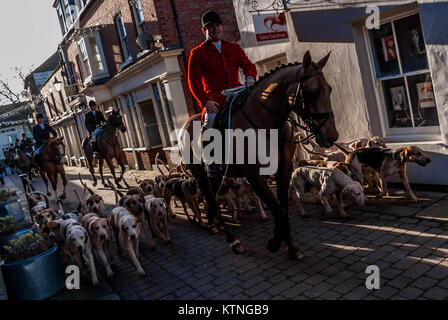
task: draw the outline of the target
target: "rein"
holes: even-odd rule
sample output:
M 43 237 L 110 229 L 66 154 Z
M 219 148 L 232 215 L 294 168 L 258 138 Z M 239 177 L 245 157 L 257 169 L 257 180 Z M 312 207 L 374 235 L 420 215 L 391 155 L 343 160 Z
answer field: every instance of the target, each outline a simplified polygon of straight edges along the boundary
M 310 133 L 307 137 L 298 141 L 289 140 L 285 142 L 297 143 L 301 143 L 314 137 L 315 137 L 318 132 L 327 121 L 334 118 L 334 112 L 318 113 L 310 113 L 308 101 L 303 93 L 304 81 L 319 75 L 323 75 L 323 72 L 317 72 L 303 77 L 299 77 L 299 82 L 296 93 L 293 110 L 297 113 L 304 123 L 304 125 L 301 124 L 289 115 L 287 117 L 287 122 L 293 125 L 292 134 L 294 131 L 294 127 L 298 127 L 307 132 Z M 279 114 L 278 111 L 270 108 L 264 102 L 257 98 L 256 99 L 259 105 L 282 119 L 285 115 Z M 248 117 L 243 108 L 239 109 L 248 122 L 256 129 L 261 129 Z M 325 120 L 317 125 L 312 120 Z M 302 67 L 301 65 L 299 68 L 299 76 L 303 67 Z M 250 90 L 249 92 L 249 96 L 254 97 Z M 303 110 L 303 112 L 299 112 L 299 110 Z

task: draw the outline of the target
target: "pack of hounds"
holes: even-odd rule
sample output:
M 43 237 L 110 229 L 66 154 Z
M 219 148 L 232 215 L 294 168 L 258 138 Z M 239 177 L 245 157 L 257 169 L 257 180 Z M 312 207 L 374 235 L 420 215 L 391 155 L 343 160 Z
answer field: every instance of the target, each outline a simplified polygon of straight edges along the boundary
M 27 193 L 33 219 L 37 223 L 44 236 L 53 241 L 61 248 L 63 265 L 76 264 L 85 278 L 89 273 L 93 285 L 99 285 L 93 251 L 96 251 L 105 269 L 107 277 L 114 277 L 115 251 L 121 256 L 123 245 L 140 277 L 147 275 L 140 262 L 139 246 L 143 234 L 147 246 L 152 249 L 156 247 L 153 237 L 159 238 L 165 244 L 171 244 L 169 222 L 177 216 L 171 208 L 172 200 L 177 208 L 176 199 L 180 201 L 188 221 L 203 225 L 202 214 L 206 209 L 206 203 L 203 198 L 196 180 L 183 169 L 167 174 L 162 173 L 153 179 L 136 180 L 138 186 L 129 188 L 125 194 L 118 190 L 108 181 L 115 194 L 115 206 L 110 212 L 105 208 L 103 198 L 88 188 L 79 175 L 83 190 L 81 197 L 74 188 L 79 204 L 77 210 L 65 214 L 59 201 L 59 210 L 50 209 L 48 198 L 44 193 L 37 191 Z M 333 210 L 329 202 L 335 197 L 340 217 L 349 217 L 344 208 L 343 197 L 352 197 L 358 205 L 364 205 L 366 200 L 365 190 L 377 189 L 377 199 L 387 194 L 387 178 L 397 173 L 402 179 L 408 195 L 416 202 L 417 198 L 410 188 L 406 172 L 406 163 L 413 162 L 425 167 L 431 160 L 420 148 L 413 146 L 401 148 L 394 151 L 387 148 L 383 139 L 376 137 L 368 139 L 361 139 L 348 143 L 341 143 L 329 149 L 322 149 L 310 140 L 297 145 L 293 161 L 294 171 L 291 178 L 290 201 L 297 205 L 302 216 L 308 216 L 304 208 L 304 194 L 309 191 L 324 207 L 324 218 L 333 216 Z M 220 190 L 216 197 L 218 203 L 227 209 L 233 223 L 239 223 L 243 210 L 251 211 L 253 203 L 264 221 L 269 219 L 263 204 L 245 179 L 233 179 L 224 177 L 221 185 L 212 185 L 215 192 Z M 302 140 L 303 136 L 297 133 L 296 138 Z

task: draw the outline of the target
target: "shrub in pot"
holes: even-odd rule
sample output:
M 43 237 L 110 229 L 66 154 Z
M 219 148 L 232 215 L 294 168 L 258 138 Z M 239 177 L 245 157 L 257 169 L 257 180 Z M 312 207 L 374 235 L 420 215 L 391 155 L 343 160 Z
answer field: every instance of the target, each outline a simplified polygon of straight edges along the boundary
M 15 218 L 19 221 L 24 221 L 24 214 L 23 209 L 16 191 L 4 190 L 6 189 L 0 189 L 0 217 L 10 216 L 15 215 Z
M 29 230 L 14 239 L 10 240 L 8 244 L 3 247 L 7 251 L 3 257 L 4 261 L 0 264 L 7 293 L 10 300 L 36 300 L 48 298 L 64 288 L 65 284 L 63 270 L 58 247 L 54 245 L 51 241 L 46 240 L 38 230 Z
M 38 225 L 29 223 L 25 220 L 19 221 L 18 222 L 15 215 L 8 215 L 4 217 L 0 217 L 0 254 L 1 256 L 5 255 L 6 251 L 4 246 L 8 244 L 10 240 L 15 239 L 19 237 L 26 232 L 32 230 L 35 232 L 38 230 Z

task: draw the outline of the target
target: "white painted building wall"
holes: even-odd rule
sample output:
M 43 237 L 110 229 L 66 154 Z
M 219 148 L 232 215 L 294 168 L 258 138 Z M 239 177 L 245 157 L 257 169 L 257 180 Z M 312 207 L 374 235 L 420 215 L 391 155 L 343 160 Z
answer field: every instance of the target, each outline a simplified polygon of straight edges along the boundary
M 427 152 L 434 161 L 426 169 L 413 165 L 409 166 L 410 178 L 412 182 L 427 183 L 448 184 L 448 172 L 445 168 L 448 161 L 447 155 L 448 131 L 448 23 L 448 2 L 435 0 L 403 1 L 371 1 L 371 4 L 392 6 L 385 8 L 384 12 L 389 12 L 393 6 L 401 5 L 394 13 L 418 7 L 423 32 L 425 36 L 429 67 L 433 83 L 440 125 L 440 133 L 430 138 L 410 134 L 399 137 L 393 137 L 384 132 L 379 114 L 382 110 L 376 100 L 374 84 L 371 75 L 373 71 L 367 56 L 366 46 L 362 38 L 362 26 L 357 24 L 365 23 L 365 16 L 357 21 L 346 21 L 353 34 L 353 41 L 338 42 L 299 40 L 301 32 L 294 23 L 294 16 L 304 12 L 344 8 L 343 4 L 338 6 L 316 0 L 306 3 L 302 1 L 291 1 L 291 3 L 300 3 L 304 5 L 300 8 L 293 8 L 286 14 L 290 41 L 286 43 L 267 45 L 260 45 L 256 40 L 252 17 L 254 13 L 250 13 L 252 1 L 242 0 L 234 0 L 235 11 L 241 34 L 241 44 L 248 56 L 254 63 L 261 65 L 272 57 L 285 54 L 287 62 L 301 61 L 304 53 L 309 49 L 315 62 L 332 50 L 330 60 L 323 71 L 328 82 L 333 88 L 331 99 L 337 127 L 340 135 L 340 141 L 349 141 L 359 138 L 377 135 L 386 137 L 391 148 L 412 144 L 417 145 Z M 273 0 L 260 0 L 257 8 L 265 8 L 272 4 Z M 317 21 L 310 25 L 318 33 L 320 25 Z M 352 0 L 340 0 L 339 3 L 352 3 Z

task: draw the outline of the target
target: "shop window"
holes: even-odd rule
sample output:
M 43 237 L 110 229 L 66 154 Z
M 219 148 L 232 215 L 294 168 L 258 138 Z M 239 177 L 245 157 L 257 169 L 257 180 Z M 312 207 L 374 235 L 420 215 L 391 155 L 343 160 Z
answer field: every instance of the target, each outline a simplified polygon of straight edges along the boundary
M 419 15 L 415 14 L 407 17 L 390 21 L 381 25 L 379 29 L 368 30 L 368 37 L 370 44 L 372 60 L 376 79 L 380 89 L 385 109 L 389 129 L 398 128 L 437 127 L 439 124 L 431 77 L 429 70 L 425 44 Z

